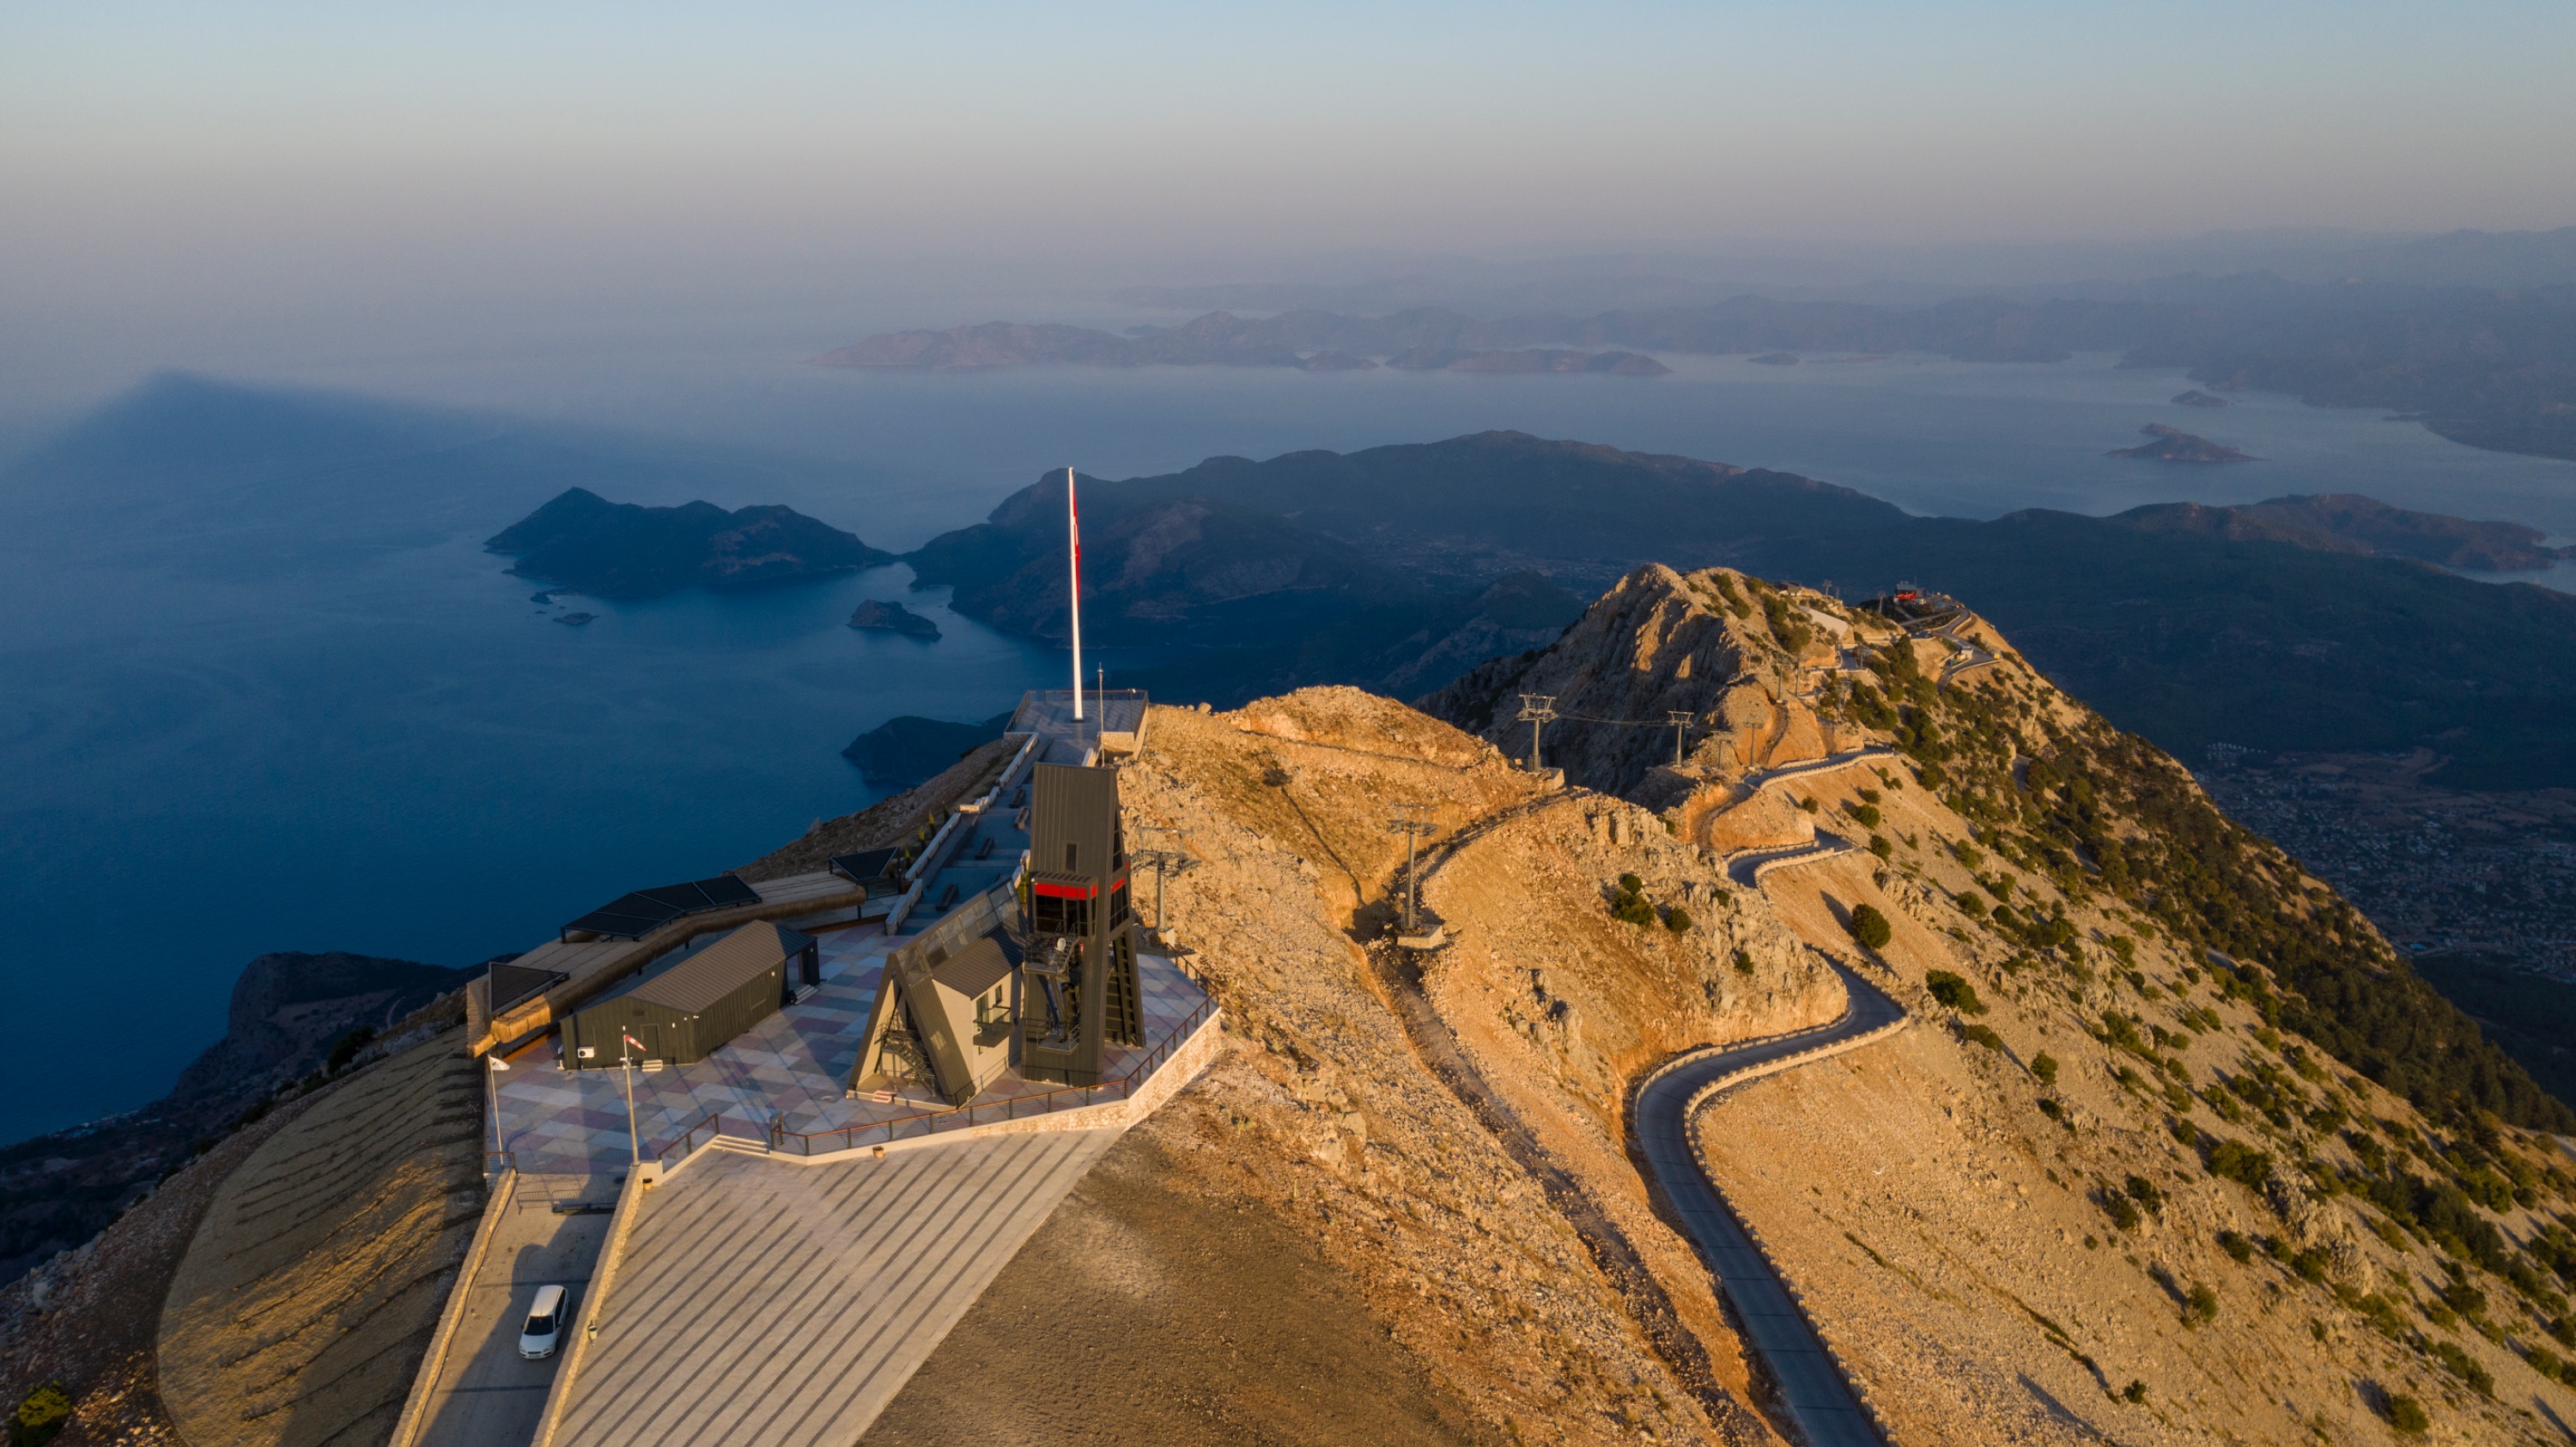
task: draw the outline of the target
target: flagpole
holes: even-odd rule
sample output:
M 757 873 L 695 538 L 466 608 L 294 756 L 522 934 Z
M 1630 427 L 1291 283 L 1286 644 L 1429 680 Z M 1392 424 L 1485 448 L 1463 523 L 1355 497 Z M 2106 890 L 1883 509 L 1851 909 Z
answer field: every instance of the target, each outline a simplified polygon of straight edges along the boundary
M 1084 719 L 1081 679 L 1082 667 L 1079 589 L 1079 539 L 1075 492 L 1075 469 L 1068 465 L 1067 472 L 1068 534 L 1071 617 L 1073 720 L 1078 723 Z

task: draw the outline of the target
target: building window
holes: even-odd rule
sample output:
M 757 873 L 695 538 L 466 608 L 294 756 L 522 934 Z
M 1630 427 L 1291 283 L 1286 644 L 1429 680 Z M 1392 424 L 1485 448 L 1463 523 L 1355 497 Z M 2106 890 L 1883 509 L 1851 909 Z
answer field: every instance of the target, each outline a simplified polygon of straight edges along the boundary
M 1090 927 L 1090 900 L 1039 894 L 1033 897 L 1031 914 L 1033 927 L 1040 932 L 1077 935 L 1087 934 Z
M 1065 871 L 1069 873 L 1078 872 L 1078 847 L 1076 843 L 1068 841 L 1065 845 Z

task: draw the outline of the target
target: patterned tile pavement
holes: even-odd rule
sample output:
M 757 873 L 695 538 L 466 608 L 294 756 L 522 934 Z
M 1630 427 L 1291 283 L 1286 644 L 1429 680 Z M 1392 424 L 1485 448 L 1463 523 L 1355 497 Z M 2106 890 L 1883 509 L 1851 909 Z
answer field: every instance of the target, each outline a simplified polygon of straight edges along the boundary
M 614 1168 L 629 1159 L 626 1085 L 633 1086 L 635 1129 L 645 1156 L 654 1155 L 711 1115 L 721 1115 L 726 1134 L 759 1138 L 776 1114 L 790 1133 L 830 1132 L 948 1109 L 928 1093 L 850 1099 L 843 1095 L 889 948 L 902 942 L 872 923 L 819 935 L 823 983 L 803 1001 L 784 1009 L 699 1063 L 653 1071 L 561 1070 L 553 1035 L 511 1057 L 494 1075 L 503 1149 L 513 1152 L 519 1170 L 564 1172 Z M 1146 1019 L 1147 1049 L 1112 1048 L 1107 1076 L 1119 1077 L 1185 1026 L 1206 999 L 1200 988 L 1166 957 L 1141 955 L 1138 968 Z M 1061 1088 L 1006 1074 L 968 1106 L 976 1109 Z M 817 1152 L 840 1147 L 838 1138 L 812 1142 Z M 946 870 L 934 884 L 945 890 Z M 935 921 L 926 911 L 918 926 Z

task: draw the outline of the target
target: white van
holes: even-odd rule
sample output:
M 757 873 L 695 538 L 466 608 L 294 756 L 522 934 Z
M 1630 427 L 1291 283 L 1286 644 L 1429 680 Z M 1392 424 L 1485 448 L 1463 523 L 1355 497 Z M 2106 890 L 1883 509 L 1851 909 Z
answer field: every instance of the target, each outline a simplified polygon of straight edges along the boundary
M 568 1290 L 563 1285 L 551 1284 L 538 1288 L 523 1327 L 518 1349 L 522 1357 L 531 1360 L 542 1359 L 554 1355 L 569 1314 Z

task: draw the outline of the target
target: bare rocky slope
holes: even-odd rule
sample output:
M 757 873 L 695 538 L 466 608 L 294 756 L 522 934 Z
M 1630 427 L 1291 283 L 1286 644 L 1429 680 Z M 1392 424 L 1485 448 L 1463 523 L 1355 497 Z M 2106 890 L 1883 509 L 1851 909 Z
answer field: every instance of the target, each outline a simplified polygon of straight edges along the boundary
M 1641 1075 L 1680 1050 L 1823 1023 L 1844 1004 L 1829 959 L 1877 981 L 1929 1027 L 1736 1089 L 1699 1118 L 1701 1156 L 1901 1443 L 2399 1441 L 2557 1441 L 2576 1408 L 2561 1378 L 2574 1252 L 2560 1112 L 2416 981 L 2346 904 L 2211 809 L 2180 769 L 2053 689 L 1973 616 L 1909 628 L 1735 573 L 1644 570 L 1621 583 L 1554 648 L 1496 665 L 1432 701 L 1485 740 L 1352 690 L 1310 690 L 1215 716 L 1160 708 L 1125 784 L 1133 821 L 1199 862 L 1173 882 L 1165 923 L 1228 1010 L 1228 1048 L 1209 1073 L 1123 1143 L 908 1386 L 870 1440 L 925 1443 L 969 1400 L 993 1441 L 1042 1441 L 1068 1420 L 1124 1422 L 1101 1440 L 1773 1440 L 1787 1431 L 1697 1257 L 1635 1167 L 1627 1105 Z M 1409 805 L 1433 820 L 1422 899 L 1450 943 L 1424 956 L 1390 946 L 1404 847 L 1386 822 Z M 1562 792 L 1507 764 L 1522 689 L 1556 697 Z M 1136 1349 L 1066 1358 L 1060 1341 L 1111 1302 Z M 1367 1342 L 1368 1375 L 1335 1374 L 1333 1340 Z M 1749 889 L 1728 868 L 1804 849 Z M 1664 727 L 1667 707 L 1695 720 L 1678 767 Z
M 1700 1141 L 1715 1180 L 1782 1258 L 1806 1304 L 1907 1441 L 2385 1441 L 2421 1411 L 2437 1441 L 2564 1440 L 2572 1248 L 2565 1106 L 2539 1093 L 2403 965 L 2347 903 L 2213 810 L 2180 768 L 2055 690 L 1972 615 L 1914 629 L 1738 574 L 1644 569 L 1623 582 L 1556 649 L 1495 665 L 1430 702 L 1509 741 L 1522 691 L 1596 719 L 1660 718 L 1664 706 L 1693 708 L 1701 723 L 1679 767 L 1610 724 L 1560 724 L 1549 762 L 1657 805 L 1678 839 L 1726 857 L 1838 838 L 1857 846 L 1765 875 L 1762 906 L 1802 940 L 1862 959 L 1935 1028 L 1747 1086 L 1703 1118 Z M 1885 920 L 1883 944 L 1862 946 L 1861 910 Z

